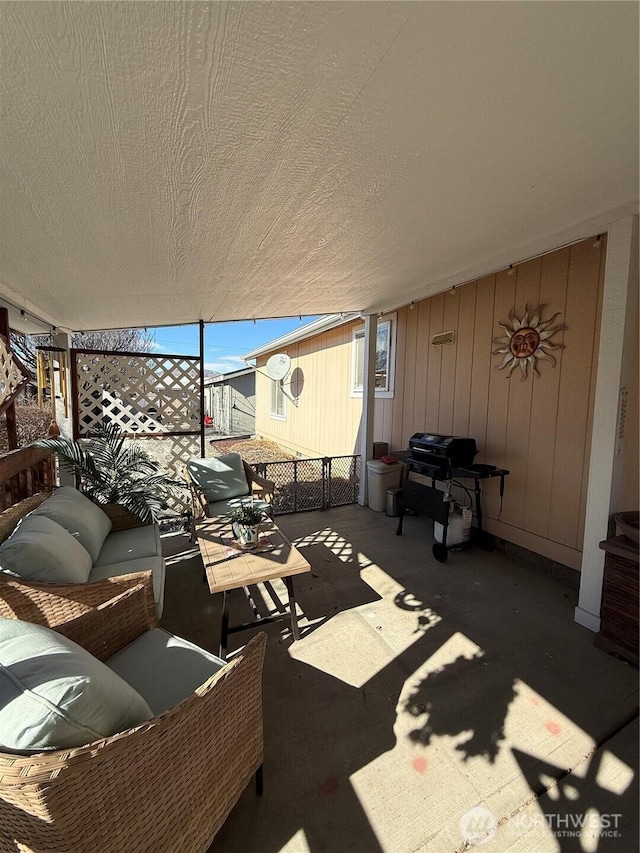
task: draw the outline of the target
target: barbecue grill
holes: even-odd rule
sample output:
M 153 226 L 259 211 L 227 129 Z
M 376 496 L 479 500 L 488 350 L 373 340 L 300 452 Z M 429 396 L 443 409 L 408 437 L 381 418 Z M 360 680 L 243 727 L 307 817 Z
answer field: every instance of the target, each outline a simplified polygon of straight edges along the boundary
M 445 435 L 438 433 L 421 432 L 413 434 L 408 442 L 409 450 L 405 452 L 394 452 L 394 456 L 405 463 L 408 470 L 431 478 L 431 487 L 409 479 L 405 481 L 400 499 L 400 514 L 397 535 L 401 535 L 405 510 L 424 515 L 443 525 L 442 543 L 435 543 L 432 550 L 435 557 L 443 563 L 447 558 L 448 548 L 446 541 L 450 502 L 445 501 L 443 491 L 436 488 L 436 482 L 471 480 L 474 485 L 476 527 L 475 538 L 485 549 L 495 550 L 495 538 L 483 530 L 481 480 L 500 477 L 500 499 L 504 492 L 504 477 L 509 474 L 508 470 L 494 465 L 473 463 L 478 451 L 474 438 Z

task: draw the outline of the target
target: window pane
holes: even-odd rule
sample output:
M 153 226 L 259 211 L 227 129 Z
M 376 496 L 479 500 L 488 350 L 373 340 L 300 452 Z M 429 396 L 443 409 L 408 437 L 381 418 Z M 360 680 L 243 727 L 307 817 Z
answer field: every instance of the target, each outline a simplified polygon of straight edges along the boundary
M 388 365 L 389 343 L 389 324 L 383 326 L 379 326 L 377 330 L 376 360 L 375 377 L 375 387 L 387 390 L 388 384 Z
M 281 383 L 274 380 L 271 381 L 270 408 L 270 413 L 283 418 L 285 414 L 284 409 L 284 395 Z
M 355 336 L 355 357 L 354 380 L 354 388 L 357 390 L 362 390 L 364 378 L 364 332 L 357 332 Z

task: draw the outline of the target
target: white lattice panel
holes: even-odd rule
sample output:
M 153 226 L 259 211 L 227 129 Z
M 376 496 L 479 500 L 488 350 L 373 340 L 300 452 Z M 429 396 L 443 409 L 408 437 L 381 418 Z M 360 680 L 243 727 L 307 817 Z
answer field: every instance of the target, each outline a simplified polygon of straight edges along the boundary
M 137 438 L 131 442 L 139 445 L 154 459 L 159 462 L 162 470 L 178 480 L 183 480 L 183 472 L 188 459 L 200 457 L 200 440 L 198 436 L 160 435 L 156 437 Z M 184 513 L 190 509 L 189 491 L 185 488 L 182 492 L 176 491 L 175 497 L 169 499 L 170 509 L 177 513 Z
M 79 435 L 90 435 L 96 422 L 103 421 L 115 423 L 123 432 L 131 434 L 146 433 L 158 434 L 195 431 L 200 429 L 200 382 L 199 359 L 180 356 L 157 356 L 146 354 L 135 355 L 115 353 L 103 353 L 76 351 L 77 403 L 77 419 Z
M 15 395 L 16 392 L 24 382 L 26 378 L 18 367 L 6 345 L 4 338 L 0 335 L 0 408 Z

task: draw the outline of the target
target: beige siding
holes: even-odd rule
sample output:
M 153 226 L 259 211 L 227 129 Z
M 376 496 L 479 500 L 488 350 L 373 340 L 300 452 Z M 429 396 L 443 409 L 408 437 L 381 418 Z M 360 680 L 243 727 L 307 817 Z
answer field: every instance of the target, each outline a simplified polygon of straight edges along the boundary
M 504 271 L 416 304 L 413 309 L 399 312 L 398 339 L 405 341 L 403 354 L 398 356 L 397 396 L 392 427 L 393 449 L 405 449 L 411 433 L 421 430 L 473 436 L 480 448 L 477 460 L 509 468 L 504 499 L 500 501 L 498 481 L 487 481 L 484 486 L 487 527 L 503 537 L 578 569 L 580 562 L 592 410 L 605 251 L 605 240 L 599 249 L 591 239 Z M 491 356 L 492 338 L 503 334 L 498 322 L 506 322 L 512 309 L 520 318 L 528 304 L 530 308 L 543 303 L 543 320 L 560 311 L 556 324 L 565 323 L 567 329 L 553 337 L 553 343 L 563 343 L 565 348 L 556 352 L 557 366 L 538 361 L 539 374 L 520 382 L 520 371 L 507 378 L 506 371 L 496 370 L 503 357 Z M 433 334 L 455 329 L 455 343 L 437 348 L 429 344 Z
M 290 400 L 286 401 L 286 420 L 271 418 L 269 411 L 271 380 L 261 373 L 257 373 L 256 433 L 278 443 L 285 448 L 308 457 L 356 453 L 362 406 L 361 398 L 351 396 L 352 368 L 352 343 L 353 331 L 362 322 L 354 322 L 298 343 L 285 350 L 292 360 L 292 371 L 299 367 L 304 377 L 304 386 L 296 407 Z M 391 421 L 384 406 L 375 412 L 381 432 L 385 423 Z M 258 361 L 259 370 L 266 362 L 266 357 Z M 379 433 L 374 440 L 383 440 Z
M 393 398 L 375 400 L 374 441 L 388 441 L 392 450 L 406 450 L 409 437 L 419 430 L 474 436 L 479 448 L 478 460 L 510 469 L 502 501 L 497 480 L 484 482 L 484 506 L 487 528 L 503 538 L 579 569 L 585 506 L 606 240 L 598 248 L 592 238 L 467 284 L 397 310 L 396 327 L 395 392 Z M 353 330 L 361 323 L 355 322 L 289 347 L 293 367 L 304 371 L 304 389 L 297 408 L 287 401 L 287 420 L 279 421 L 269 417 L 269 379 L 258 373 L 256 432 L 306 456 L 357 453 L 362 400 L 351 395 Z M 507 370 L 497 370 L 503 356 L 492 356 L 493 338 L 505 334 L 498 323 L 508 321 L 511 310 L 518 316 L 542 303 L 544 321 L 561 312 L 554 325 L 567 325 L 552 340 L 565 348 L 555 351 L 557 365 L 538 360 L 539 375 L 520 381 L 520 370 L 507 379 Z M 433 334 L 454 330 L 455 342 L 437 348 L 430 344 Z M 637 423 L 631 419 L 631 431 L 637 433 Z

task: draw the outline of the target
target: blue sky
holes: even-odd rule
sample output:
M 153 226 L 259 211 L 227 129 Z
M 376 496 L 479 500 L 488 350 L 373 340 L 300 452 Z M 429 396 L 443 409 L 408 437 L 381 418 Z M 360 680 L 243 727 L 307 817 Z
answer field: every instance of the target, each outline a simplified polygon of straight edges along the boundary
M 240 356 L 273 339 L 277 338 L 314 320 L 316 316 L 269 320 L 245 321 L 205 325 L 205 369 L 226 373 L 246 366 Z M 157 352 L 164 354 L 199 355 L 199 329 L 196 325 L 150 328 L 149 331 L 155 336 Z

